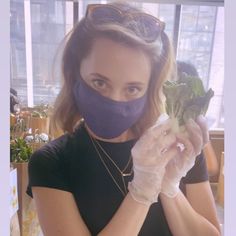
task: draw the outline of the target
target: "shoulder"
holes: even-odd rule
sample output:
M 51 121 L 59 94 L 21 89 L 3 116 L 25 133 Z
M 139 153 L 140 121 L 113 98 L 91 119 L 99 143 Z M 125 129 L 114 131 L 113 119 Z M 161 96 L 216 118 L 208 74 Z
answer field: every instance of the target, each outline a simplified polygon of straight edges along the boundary
M 70 141 L 68 134 L 66 134 L 46 144 L 39 149 L 34 152 L 31 156 L 28 164 L 28 168 L 29 178 L 32 179 L 36 176 L 40 176 L 42 177 L 44 172 L 46 177 L 46 173 L 54 173 L 59 172 L 62 166 L 65 166 L 66 156 L 65 154 L 67 151 Z
M 78 127 L 73 133 L 66 133 L 63 135 L 51 141 L 43 146 L 32 154 L 31 159 L 34 159 L 40 156 L 40 157 L 51 158 L 59 159 L 64 157 L 69 156 L 70 153 L 73 152 L 74 148 L 79 146 L 83 144 L 84 140 L 85 133 L 83 128 L 82 127 Z
M 54 188 L 66 191 L 71 191 L 70 188 L 68 171 L 69 165 L 69 157 L 66 153 L 70 148 L 72 138 L 69 134 L 65 134 L 58 138 L 44 145 L 44 146 L 37 150 L 32 154 L 28 164 L 28 171 L 29 183 L 27 189 L 27 194 L 32 197 L 32 191 L 31 187 L 36 186 Z
M 43 146 L 39 149 L 35 151 L 32 155 L 30 159 L 30 164 L 35 158 L 36 160 L 39 156 L 41 159 L 39 160 L 42 160 L 42 158 L 53 158 L 57 159 L 64 154 L 70 145 L 70 143 L 71 139 L 69 134 L 64 134 L 58 138 L 51 141 Z
M 42 166 L 40 167 L 44 167 L 51 168 L 49 167 L 55 168 L 55 166 L 63 165 L 67 164 L 70 160 L 71 157 L 76 153 L 78 153 L 78 149 L 82 147 L 85 143 L 86 142 L 85 131 L 83 127 L 79 127 L 72 133 L 67 133 L 51 141 L 43 146 L 32 154 L 30 159 L 29 162 L 29 169 L 33 169 L 38 168 L 38 165 Z
M 29 182 L 27 190 L 27 194 L 32 197 L 32 191 L 30 187 L 37 186 L 52 188 L 72 192 L 71 185 L 71 169 L 70 169 L 73 164 L 72 158 L 76 156 L 76 161 L 78 161 L 78 153 L 80 153 L 81 148 L 86 145 L 86 133 L 84 129 L 79 128 L 71 134 L 65 134 L 54 140 L 45 145 L 33 153 L 29 161 L 28 166 L 28 172 Z

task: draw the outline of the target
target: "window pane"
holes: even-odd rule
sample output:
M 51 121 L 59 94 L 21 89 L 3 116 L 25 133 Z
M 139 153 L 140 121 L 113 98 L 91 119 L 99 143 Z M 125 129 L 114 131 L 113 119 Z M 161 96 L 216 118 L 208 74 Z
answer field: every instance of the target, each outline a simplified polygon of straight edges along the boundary
M 212 116 L 214 121 L 212 128 L 224 128 L 224 109 L 223 105 L 224 87 L 224 7 L 219 7 L 217 13 L 217 17 L 216 22 L 214 42 L 212 52 L 212 57 L 210 71 L 209 81 L 209 85 L 208 86 L 212 88 L 215 92 L 215 96 L 213 97 L 214 105 L 215 106 L 211 105 L 208 114 L 211 118 Z
M 164 22 L 165 22 L 165 31 L 172 40 L 173 37 L 174 20 L 175 6 L 176 5 L 171 4 L 167 4 L 149 3 L 143 3 L 142 6 L 143 9 L 147 12 L 158 18 Z
M 195 65 L 198 71 L 199 75 L 203 80 L 205 87 L 207 87 L 209 72 L 210 63 L 211 55 L 211 51 L 213 35 L 212 33 L 202 33 L 204 32 L 196 33 L 186 31 L 182 31 L 180 37 L 178 49 L 178 54 L 177 59 L 183 61 L 188 61 Z
M 27 103 L 27 92 L 26 69 L 26 64 L 25 41 L 25 33 L 24 10 L 24 5 L 23 1 L 12 1 L 10 3 L 10 62 L 11 60 L 10 67 L 10 83 L 11 87 L 17 90 L 20 99 L 22 103 Z
M 209 122 L 209 129 L 222 128 L 224 120 L 222 114 L 223 109 L 222 107 L 224 75 L 223 76 L 224 66 L 224 20 L 223 9 L 222 7 L 208 6 L 187 6 L 182 6 L 179 39 L 177 53 L 177 58 L 178 60 L 192 63 L 196 68 L 201 78 L 206 89 L 212 88 L 214 90 L 215 94 L 211 101 L 207 115 Z
M 31 14 L 32 36 L 33 74 L 34 103 L 34 104 L 47 103 L 53 103 L 54 100 L 60 89 L 60 78 L 54 78 L 52 75 L 53 62 L 56 51 L 61 41 L 65 35 L 67 31 L 67 25 L 65 12 L 73 14 L 73 8 L 71 8 L 72 12 L 68 11 L 66 8 L 66 3 L 62 1 L 45 1 L 31 0 Z M 72 27 L 72 21 L 71 24 Z
M 177 59 L 183 61 L 188 61 L 195 65 L 199 75 L 203 80 L 205 87 L 208 85 L 209 73 L 214 35 L 213 28 L 215 24 L 216 10 L 218 8 L 214 7 L 190 6 L 182 6 L 181 18 L 180 27 L 179 41 L 177 53 Z M 209 11 L 209 15 L 205 14 Z

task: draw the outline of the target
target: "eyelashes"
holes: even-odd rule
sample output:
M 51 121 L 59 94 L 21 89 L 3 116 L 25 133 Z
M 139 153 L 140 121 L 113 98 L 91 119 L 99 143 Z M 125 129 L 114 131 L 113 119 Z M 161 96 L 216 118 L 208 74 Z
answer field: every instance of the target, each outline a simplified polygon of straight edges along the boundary
M 131 95 L 132 96 L 136 96 L 134 95 L 140 94 L 138 93 L 142 91 L 142 88 L 141 88 L 137 86 L 130 86 L 128 87 L 127 87 L 126 91 L 127 89 L 127 94 Z
M 114 92 L 115 88 L 113 88 L 111 84 L 107 80 L 100 78 L 92 78 L 89 82 L 90 86 L 100 93 L 102 95 L 108 97 L 112 96 L 112 95 Z M 121 97 L 126 100 L 128 100 L 140 97 L 144 94 L 145 90 L 145 86 L 140 85 L 136 85 L 130 84 L 132 85 L 127 85 L 123 87 L 120 93 L 121 93 Z
M 104 80 L 100 79 L 93 79 L 92 82 L 93 87 L 98 90 L 103 90 L 108 88 L 108 85 Z

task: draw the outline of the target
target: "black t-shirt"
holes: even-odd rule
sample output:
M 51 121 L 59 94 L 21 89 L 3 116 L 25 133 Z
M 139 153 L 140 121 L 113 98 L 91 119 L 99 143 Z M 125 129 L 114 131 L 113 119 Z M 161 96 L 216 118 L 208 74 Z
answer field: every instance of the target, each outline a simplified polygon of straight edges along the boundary
M 92 235 L 96 235 L 106 226 L 121 204 L 124 198 L 121 192 L 115 184 L 99 157 L 83 124 L 72 134 L 66 134 L 52 141 L 33 153 L 29 162 L 28 170 L 29 172 L 29 182 L 26 193 L 32 197 L 31 186 L 39 186 L 53 188 L 71 192 L 75 199 L 78 208 L 83 219 Z M 160 199 L 157 203 L 152 204 L 139 234 L 139 236 L 172 236 L 167 223 Z M 131 140 L 120 143 L 112 143 L 101 141 L 99 143 L 121 170 L 129 160 L 131 149 L 137 140 Z M 181 188 L 187 183 L 198 183 L 208 180 L 206 165 L 204 158 L 201 154 L 196 160 L 195 165 L 182 180 Z M 102 156 L 119 186 L 122 188 L 122 180 L 119 173 L 105 156 Z M 127 176 L 125 179 L 126 188 L 133 176 Z

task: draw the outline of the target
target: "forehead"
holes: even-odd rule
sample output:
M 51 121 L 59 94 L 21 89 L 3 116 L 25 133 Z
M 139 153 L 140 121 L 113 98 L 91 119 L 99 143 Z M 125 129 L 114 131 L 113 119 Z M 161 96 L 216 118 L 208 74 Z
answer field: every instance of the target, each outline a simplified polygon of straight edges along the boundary
M 99 73 L 111 79 L 118 79 L 125 78 L 131 80 L 149 80 L 151 72 L 151 64 L 148 55 L 144 53 L 141 49 L 129 47 L 106 38 L 98 38 L 94 43 L 91 50 L 89 54 L 81 63 L 81 77 L 86 76 L 90 73 Z

